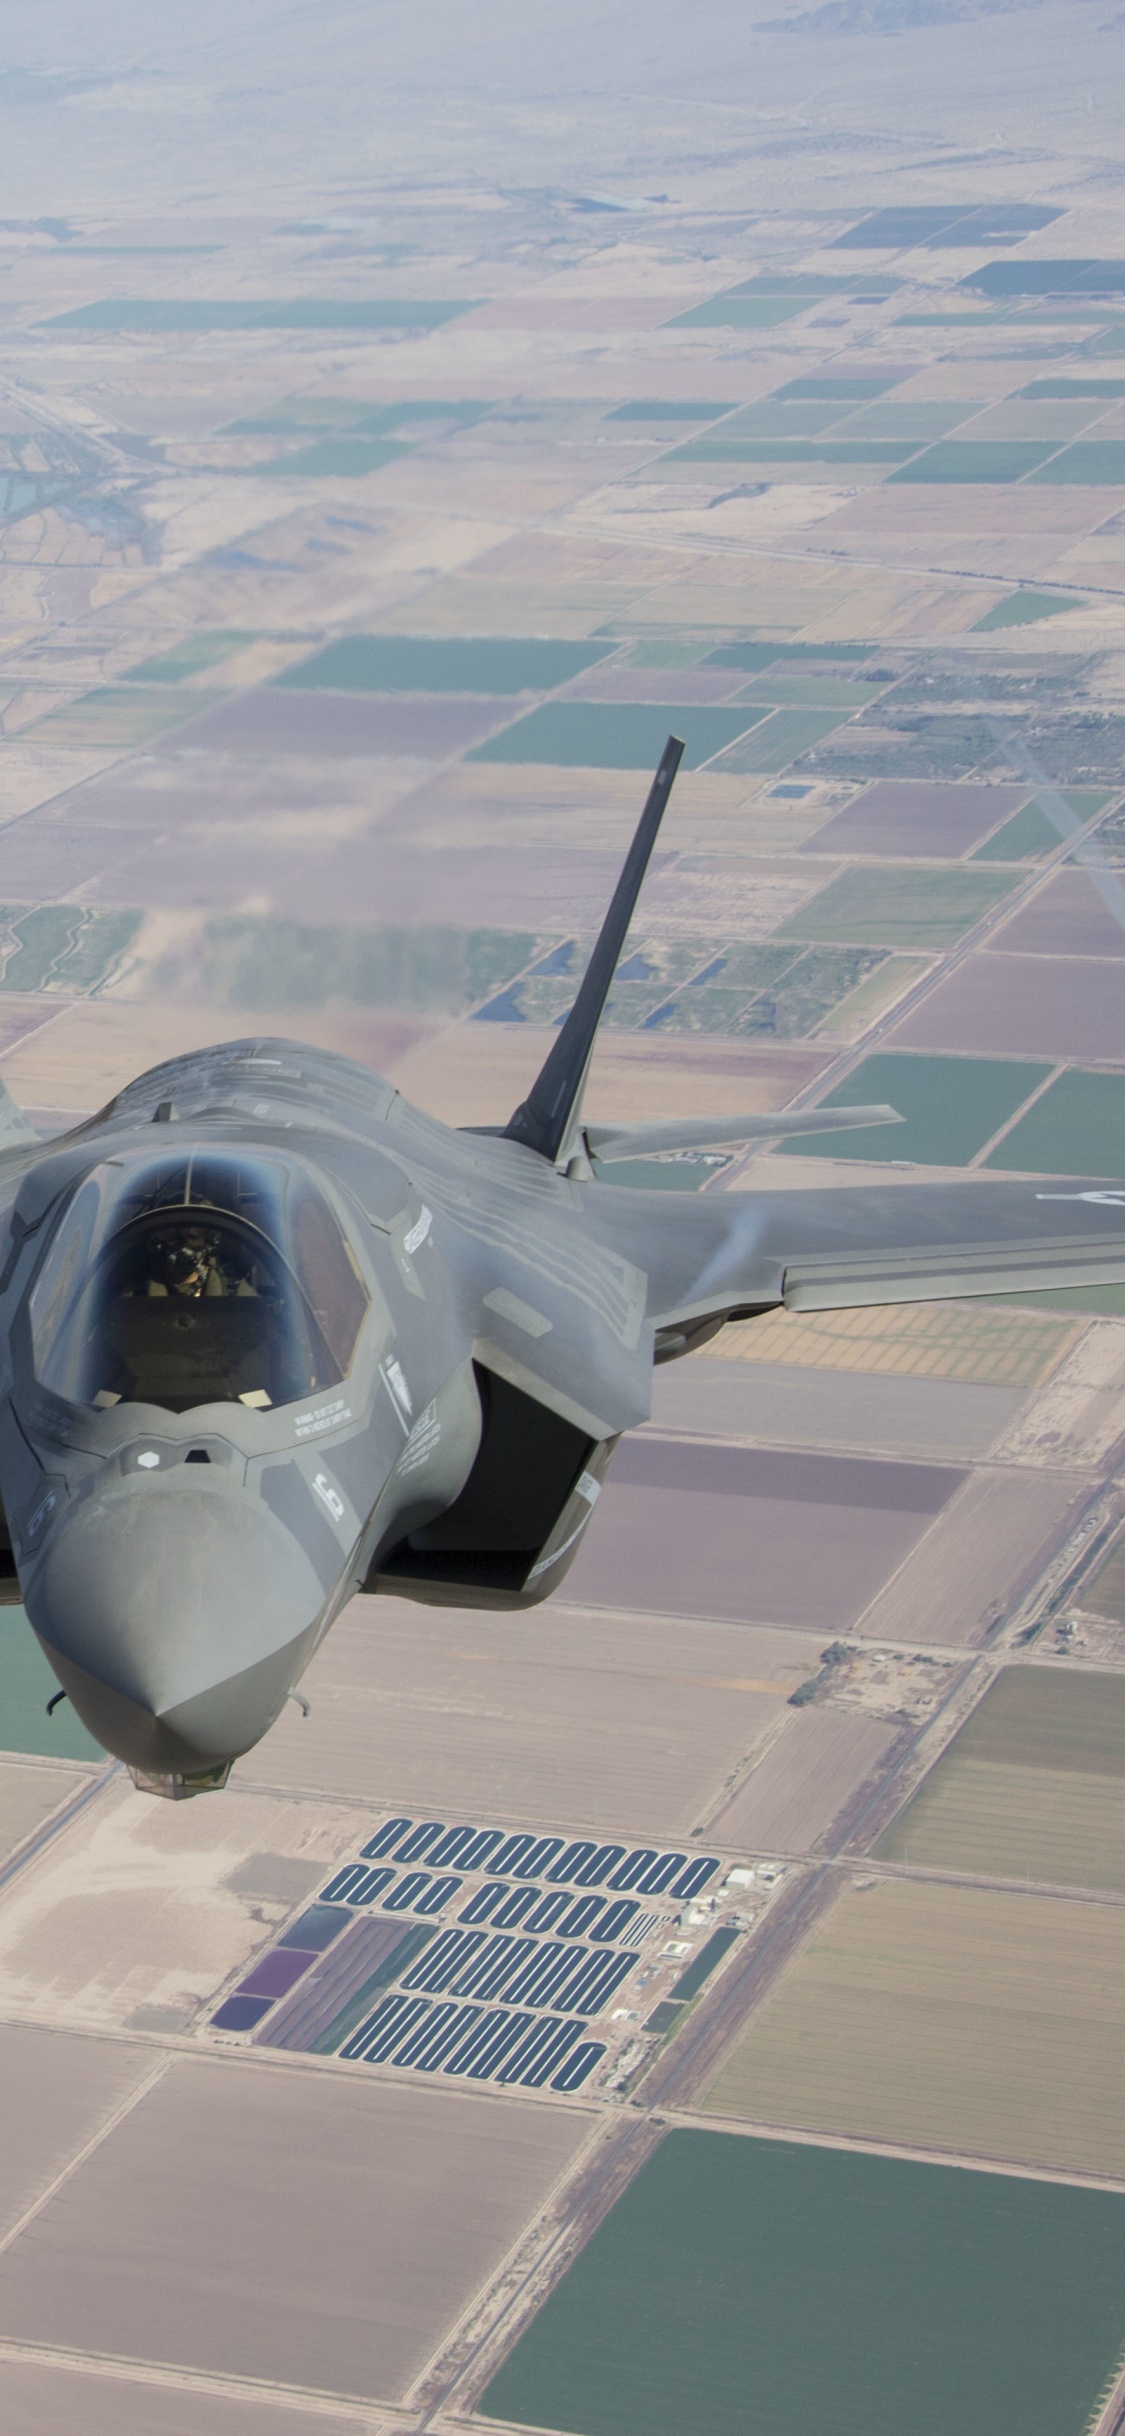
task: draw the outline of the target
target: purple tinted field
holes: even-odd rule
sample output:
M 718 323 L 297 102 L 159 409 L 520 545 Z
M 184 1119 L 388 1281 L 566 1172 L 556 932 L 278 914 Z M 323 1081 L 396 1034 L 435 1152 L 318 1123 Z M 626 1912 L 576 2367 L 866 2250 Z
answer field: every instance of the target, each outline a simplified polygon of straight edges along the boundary
M 1026 798 L 1027 789 L 1017 786 L 984 786 L 886 781 L 874 784 L 830 820 L 804 847 L 803 851 L 839 851 L 876 856 L 959 856 L 1018 808 Z

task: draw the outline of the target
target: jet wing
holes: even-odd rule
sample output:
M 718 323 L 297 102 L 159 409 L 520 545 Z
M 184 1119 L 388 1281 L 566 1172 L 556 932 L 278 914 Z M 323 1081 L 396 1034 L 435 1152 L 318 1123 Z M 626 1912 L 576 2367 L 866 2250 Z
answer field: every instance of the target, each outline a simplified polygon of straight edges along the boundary
M 708 1195 L 695 1199 L 603 1185 L 586 1189 L 586 1213 L 592 1231 L 630 1257 L 649 1277 L 648 1317 L 657 1329 L 776 1307 L 811 1310 L 1125 1282 L 1125 1187 L 1108 1180 L 999 1180 Z

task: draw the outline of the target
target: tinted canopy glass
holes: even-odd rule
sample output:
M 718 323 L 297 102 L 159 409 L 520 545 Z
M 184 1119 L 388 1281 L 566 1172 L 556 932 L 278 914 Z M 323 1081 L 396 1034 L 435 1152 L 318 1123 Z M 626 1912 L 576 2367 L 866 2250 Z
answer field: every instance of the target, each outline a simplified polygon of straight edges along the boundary
M 340 1383 L 350 1364 L 368 1301 L 358 1265 L 328 1201 L 298 1160 L 275 1156 L 203 1151 L 166 1158 L 142 1154 L 103 1164 L 85 1178 L 59 1225 L 30 1302 L 36 1375 L 44 1386 L 73 1403 L 104 1408 L 126 1400 L 182 1411 L 219 1400 L 265 1410 Z

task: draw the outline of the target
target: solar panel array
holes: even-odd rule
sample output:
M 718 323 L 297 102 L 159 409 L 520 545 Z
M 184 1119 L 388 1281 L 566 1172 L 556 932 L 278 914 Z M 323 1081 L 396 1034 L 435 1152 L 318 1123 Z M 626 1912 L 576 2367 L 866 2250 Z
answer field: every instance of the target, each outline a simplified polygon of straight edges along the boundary
M 211 2026 L 273 2047 L 535 2088 L 578 2090 L 602 2060 L 606 2046 L 584 2033 L 635 1968 L 643 1941 L 668 1915 L 642 1906 L 643 1894 L 690 1901 L 721 1865 L 716 1858 L 646 1847 L 395 1817 L 384 1822 L 213 2014 Z

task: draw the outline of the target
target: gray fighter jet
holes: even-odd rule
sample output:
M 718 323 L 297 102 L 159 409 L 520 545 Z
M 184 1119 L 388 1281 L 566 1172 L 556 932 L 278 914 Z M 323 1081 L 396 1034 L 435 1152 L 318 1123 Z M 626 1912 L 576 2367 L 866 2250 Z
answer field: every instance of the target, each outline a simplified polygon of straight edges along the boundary
M 596 1032 L 683 747 L 670 738 L 609 912 L 572 1010 L 526 1100 L 504 1128 L 449 1130 L 357 1063 L 282 1040 L 248 1039 L 175 1060 L 139 1077 L 91 1121 L 45 1145 L 7 1101 L 0 1124 L 0 1476 L 3 1595 L 22 1602 L 57 1678 L 88 1727 L 147 1789 L 177 1798 L 223 1785 L 234 1760 L 267 1733 L 340 1609 L 357 1589 L 464 1607 L 528 1608 L 557 1589 L 583 1540 L 619 1435 L 649 1415 L 653 1364 L 690 1352 L 723 1326 L 780 1308 L 817 1309 L 1125 1280 L 1125 1191 L 1112 1183 L 1000 1181 L 684 1195 L 614 1185 L 598 1171 L 620 1161 L 895 1119 L 885 1107 L 612 1127 L 583 1122 L 583 1089 Z

